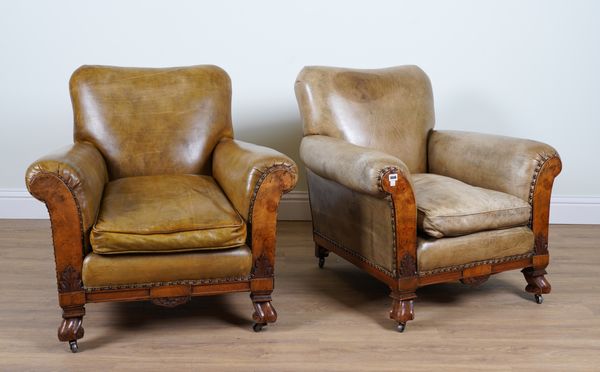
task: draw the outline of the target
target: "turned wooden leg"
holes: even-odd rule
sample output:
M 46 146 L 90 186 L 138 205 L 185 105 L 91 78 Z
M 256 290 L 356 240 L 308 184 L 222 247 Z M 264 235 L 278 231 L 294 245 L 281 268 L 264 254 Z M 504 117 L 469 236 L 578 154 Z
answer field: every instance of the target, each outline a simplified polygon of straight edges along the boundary
M 551 289 L 551 285 L 545 277 L 547 273 L 545 269 L 535 269 L 531 267 L 521 270 L 528 284 L 525 289 L 529 293 L 533 293 L 535 296 L 535 301 L 539 304 L 543 303 L 543 298 L 542 294 L 550 293 Z
M 84 329 L 82 325 L 83 316 L 85 315 L 85 310 L 84 306 L 74 306 L 72 307 L 63 307 L 63 319 L 58 329 L 58 339 L 63 342 L 69 342 L 70 349 L 74 353 L 78 351 L 78 347 L 77 340 L 84 337 Z
M 406 324 L 409 320 L 414 320 L 414 308 L 413 301 L 416 296 L 413 292 L 406 292 L 404 293 L 392 291 L 390 296 L 393 300 L 392 304 L 392 308 L 389 314 L 390 318 L 394 320 L 398 323 L 397 330 L 402 333 L 405 330 Z
M 270 293 L 256 293 L 252 292 L 250 296 L 253 303 L 254 309 L 253 318 L 255 322 L 253 328 L 255 332 L 261 331 L 263 327 L 270 323 L 274 323 L 277 319 L 277 313 L 271 302 L 272 301 Z
M 315 255 L 319 260 L 318 262 L 319 268 L 324 268 L 325 258 L 329 256 L 329 251 L 315 243 Z

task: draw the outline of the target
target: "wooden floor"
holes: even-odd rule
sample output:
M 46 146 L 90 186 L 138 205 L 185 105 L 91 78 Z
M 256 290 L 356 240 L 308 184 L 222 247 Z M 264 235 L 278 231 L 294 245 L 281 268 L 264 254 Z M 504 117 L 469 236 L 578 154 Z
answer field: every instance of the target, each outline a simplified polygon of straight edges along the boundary
M 328 257 L 324 270 L 318 269 L 311 240 L 310 222 L 280 222 L 274 303 L 279 315 L 278 323 L 257 334 L 251 330 L 251 303 L 246 293 L 193 299 L 190 303 L 173 309 L 159 308 L 148 302 L 128 303 L 87 304 L 84 322 L 85 336 L 80 342 L 80 354 L 71 354 L 55 335 L 61 315 L 57 301 L 48 221 L 0 220 L 0 370 L 17 371 L 71 370 L 76 371 L 157 370 L 330 371 L 371 370 L 375 371 L 528 370 L 561 371 L 600 370 L 600 226 L 552 226 L 550 236 L 551 265 L 548 270 L 553 290 L 539 306 L 524 291 L 525 282 L 518 270 L 497 275 L 475 290 L 456 282 L 419 289 L 415 307 L 416 319 L 409 323 L 404 334 L 397 333 L 387 314 L 391 303 L 386 286 L 335 256 Z

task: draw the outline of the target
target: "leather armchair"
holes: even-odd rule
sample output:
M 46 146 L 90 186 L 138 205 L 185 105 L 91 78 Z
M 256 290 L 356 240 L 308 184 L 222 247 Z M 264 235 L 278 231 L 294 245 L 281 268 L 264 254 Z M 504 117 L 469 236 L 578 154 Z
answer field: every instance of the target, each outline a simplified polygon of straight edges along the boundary
M 548 230 L 550 197 L 554 178 L 561 172 L 561 159 L 553 148 L 540 142 L 499 136 L 453 131 L 434 131 L 434 112 L 431 85 L 427 75 L 415 65 L 376 70 L 359 70 L 317 66 L 303 68 L 296 81 L 295 90 L 303 122 L 304 137 L 301 143 L 300 156 L 306 165 L 316 254 L 321 268 L 330 252 L 334 252 L 390 286 L 392 301 L 390 318 L 396 321 L 399 331 L 404 331 L 407 322 L 414 318 L 413 301 L 420 286 L 459 280 L 473 286 L 485 282 L 491 274 L 521 268 L 528 284 L 525 291 L 535 294 L 536 302 L 540 303 L 551 288 L 545 276 L 548 263 Z
M 74 73 L 69 84 L 74 112 L 74 144 L 35 161 L 26 172 L 26 184 L 31 194 L 46 204 L 50 215 L 57 279 L 59 304 L 63 310 L 63 319 L 58 330 L 59 341 L 68 341 L 73 352 L 78 350 L 77 340 L 83 336 L 82 320 L 87 302 L 152 300 L 157 305 L 171 307 L 185 303 L 193 296 L 249 291 L 254 307 L 255 332 L 276 320 L 277 315 L 271 303 L 274 277 L 276 217 L 281 194 L 292 190 L 297 181 L 297 167 L 288 157 L 271 149 L 234 140 L 231 119 L 231 82 L 226 72 L 215 66 L 200 66 L 162 69 L 83 66 Z

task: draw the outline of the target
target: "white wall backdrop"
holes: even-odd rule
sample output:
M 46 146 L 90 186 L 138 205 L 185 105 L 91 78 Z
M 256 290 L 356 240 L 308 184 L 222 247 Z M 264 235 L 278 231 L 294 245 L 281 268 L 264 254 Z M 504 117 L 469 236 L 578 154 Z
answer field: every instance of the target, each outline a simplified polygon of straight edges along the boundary
M 277 0 L 231 1 L 33 1 L 22 0 L 0 2 L 0 193 L 18 198 L 24 195 L 23 174 L 28 164 L 42 154 L 72 141 L 72 117 L 67 82 L 72 71 L 82 64 L 100 64 L 155 67 L 215 63 L 228 71 L 233 81 L 233 118 L 237 137 L 276 148 L 298 160 L 297 150 L 302 131 L 293 91 L 294 78 L 302 66 L 316 64 L 368 68 L 417 63 L 429 74 L 434 87 L 437 127 L 470 130 L 537 139 L 555 146 L 563 158 L 564 170 L 555 185 L 555 195 L 598 203 L 600 196 L 600 128 L 600 1 L 528 1 L 516 0 L 490 1 L 391 1 L 307 0 L 294 2 Z M 297 189 L 306 190 L 303 180 Z

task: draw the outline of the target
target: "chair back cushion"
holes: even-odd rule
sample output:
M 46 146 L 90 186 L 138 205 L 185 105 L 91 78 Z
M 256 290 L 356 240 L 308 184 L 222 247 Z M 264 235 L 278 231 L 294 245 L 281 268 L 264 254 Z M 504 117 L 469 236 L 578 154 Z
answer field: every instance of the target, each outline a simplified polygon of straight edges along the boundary
M 74 113 L 74 134 L 76 142 L 90 142 L 101 152 L 106 162 L 110 179 L 163 174 L 210 174 L 211 154 L 216 144 L 222 137 L 233 137 L 231 121 L 231 82 L 225 71 L 215 66 L 199 66 L 176 68 L 130 68 L 99 66 L 82 66 L 71 76 L 70 89 Z
M 434 111 L 431 84 L 426 74 L 418 66 L 404 66 L 374 70 L 362 70 L 315 66 L 304 68 L 300 73 L 296 82 L 295 89 L 303 122 L 304 136 L 317 134 L 340 138 L 356 145 L 377 149 L 395 156 L 404 162 L 412 173 L 422 173 L 427 171 L 427 135 L 434 126 Z

